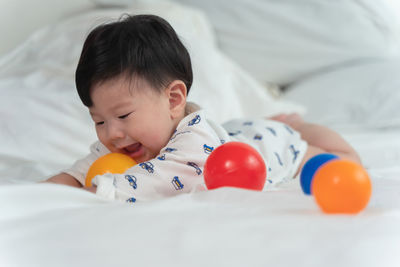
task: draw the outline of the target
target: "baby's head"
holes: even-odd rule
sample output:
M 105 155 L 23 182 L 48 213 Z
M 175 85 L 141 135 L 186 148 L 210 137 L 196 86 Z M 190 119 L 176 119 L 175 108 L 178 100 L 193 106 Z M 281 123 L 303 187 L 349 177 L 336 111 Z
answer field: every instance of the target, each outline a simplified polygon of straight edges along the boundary
M 90 33 L 85 41 L 76 72 L 76 86 L 80 97 L 84 105 L 88 107 L 96 128 L 99 140 L 112 152 L 119 152 L 127 154 L 138 162 L 142 162 L 154 158 L 167 143 L 179 122 L 185 115 L 186 98 L 192 83 L 192 68 L 189 54 L 173 29 L 164 19 L 151 15 L 125 16 L 119 21 L 99 26 Z

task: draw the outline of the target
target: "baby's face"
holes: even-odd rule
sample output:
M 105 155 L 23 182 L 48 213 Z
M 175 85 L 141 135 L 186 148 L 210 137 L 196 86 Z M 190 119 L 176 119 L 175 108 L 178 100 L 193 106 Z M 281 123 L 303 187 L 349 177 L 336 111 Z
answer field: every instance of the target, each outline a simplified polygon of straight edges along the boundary
M 103 82 L 95 86 L 90 94 L 94 105 L 89 108 L 90 113 L 94 122 L 98 138 L 111 152 L 117 152 L 126 154 L 139 163 L 150 160 L 158 155 L 160 150 L 165 147 L 177 126 L 177 122 L 172 117 L 170 109 L 170 102 L 167 94 L 163 92 L 159 93 L 152 88 L 145 81 L 140 79 L 136 82 L 131 82 L 123 77 L 120 77 Z

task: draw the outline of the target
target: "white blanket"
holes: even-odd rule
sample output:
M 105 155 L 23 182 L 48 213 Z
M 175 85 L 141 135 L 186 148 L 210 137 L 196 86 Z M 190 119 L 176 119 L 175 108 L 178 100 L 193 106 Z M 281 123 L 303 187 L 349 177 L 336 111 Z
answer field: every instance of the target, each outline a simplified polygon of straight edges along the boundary
M 400 260 L 400 128 L 395 119 L 376 128 L 372 120 L 361 121 L 356 127 L 347 127 L 359 118 L 337 113 L 349 121 L 334 121 L 337 117 L 321 116 L 321 122 L 329 122 L 358 150 L 371 177 L 374 190 L 369 204 L 359 215 L 325 215 L 320 211 L 313 198 L 302 194 L 298 179 L 267 192 L 256 192 L 230 188 L 187 194 L 152 202 L 129 204 L 106 201 L 89 192 L 60 185 L 36 183 L 55 173 L 87 153 L 89 144 L 96 138 L 87 112 L 80 102 L 74 88 L 73 73 L 85 34 L 103 17 L 117 18 L 123 10 L 99 10 L 48 27 L 32 35 L 28 41 L 0 60 L 0 116 L 1 120 L 0 173 L 0 266 L 10 267 L 97 266 L 245 266 L 400 266 Z M 148 12 L 160 14 L 169 19 L 184 39 L 193 55 L 195 78 L 192 99 L 204 107 L 220 121 L 239 116 L 265 116 L 280 112 L 303 111 L 303 106 L 292 102 L 304 103 L 316 94 L 311 90 L 327 90 L 318 95 L 322 98 L 333 92 L 332 84 L 340 78 L 346 77 L 343 82 L 359 89 L 377 85 L 371 81 L 365 84 L 359 83 L 368 71 L 377 73 L 373 67 L 363 66 L 356 70 L 344 68 L 325 76 L 317 76 L 293 85 L 285 96 L 289 100 L 276 100 L 250 76 L 217 49 L 215 38 L 206 18 L 201 12 L 168 3 L 160 5 L 151 0 L 147 5 L 138 0 L 135 8 L 123 12 Z M 399 81 L 399 75 L 380 80 L 386 93 L 399 91 L 394 81 Z M 352 110 L 352 104 L 371 101 L 358 92 L 343 110 Z M 331 114 L 318 105 L 308 107 L 312 113 Z M 374 117 L 377 121 L 392 114 L 394 106 L 386 109 L 391 112 Z M 379 75 L 389 72 L 391 66 L 387 65 Z M 389 102 L 382 98 L 381 107 Z

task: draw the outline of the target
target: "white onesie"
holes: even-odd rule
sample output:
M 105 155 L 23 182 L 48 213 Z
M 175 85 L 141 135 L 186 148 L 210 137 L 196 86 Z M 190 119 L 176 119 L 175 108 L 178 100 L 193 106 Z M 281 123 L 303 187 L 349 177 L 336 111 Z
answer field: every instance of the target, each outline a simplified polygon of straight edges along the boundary
M 267 169 L 267 180 L 264 189 L 273 185 L 293 178 L 307 149 L 307 143 L 301 140 L 299 133 L 282 123 L 276 121 L 261 119 L 243 119 L 230 121 L 221 126 L 205 118 L 204 111 L 200 110 L 188 115 L 182 119 L 167 145 L 162 149 L 157 157 L 146 162 L 140 163 L 127 170 L 124 174 L 109 174 L 99 175 L 94 178 L 93 183 L 97 185 L 97 194 L 106 198 L 130 202 L 153 200 L 185 192 L 189 192 L 198 186 L 204 186 L 203 168 L 209 154 L 218 146 L 228 141 L 239 141 L 247 143 L 257 149 L 264 158 Z M 90 148 L 92 152 L 84 158 L 74 163 L 72 167 L 64 172 L 73 176 L 83 185 L 85 184 L 85 176 L 92 163 L 98 158 L 111 152 L 97 140 Z

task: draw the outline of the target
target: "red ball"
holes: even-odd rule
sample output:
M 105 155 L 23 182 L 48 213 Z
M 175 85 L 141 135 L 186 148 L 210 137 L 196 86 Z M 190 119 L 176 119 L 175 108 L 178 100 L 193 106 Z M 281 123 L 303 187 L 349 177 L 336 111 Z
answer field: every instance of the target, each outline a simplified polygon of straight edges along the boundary
M 225 186 L 232 187 L 236 187 L 261 191 L 263 188 L 266 181 L 266 167 L 263 159 L 256 149 L 244 143 L 238 142 L 228 142 L 218 147 L 211 153 L 206 162 L 204 168 L 204 177 L 205 183 L 208 189 L 214 189 Z

